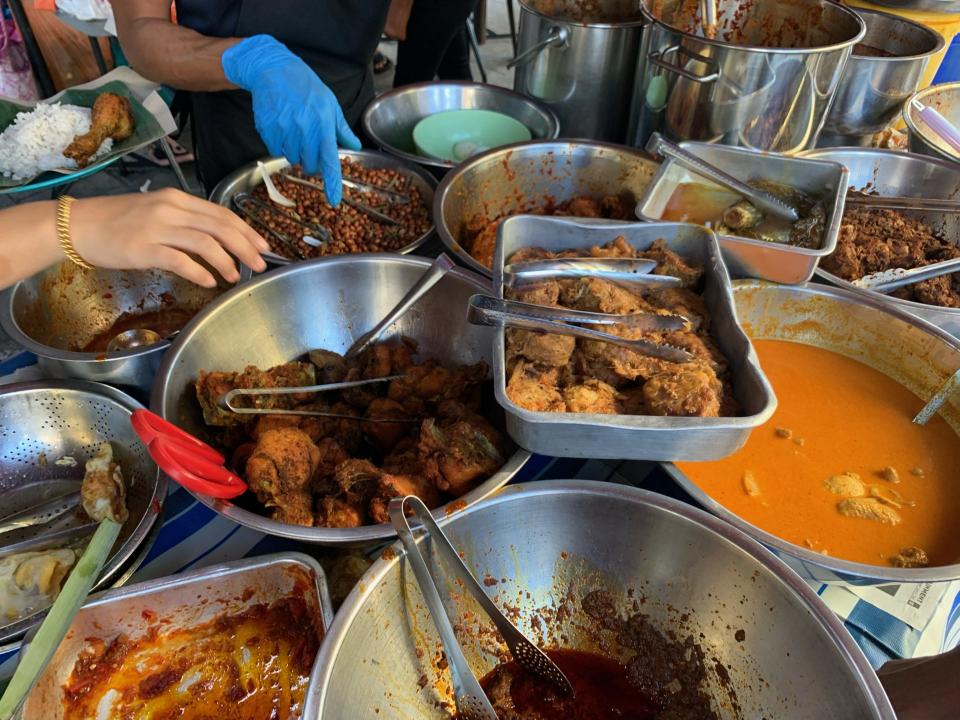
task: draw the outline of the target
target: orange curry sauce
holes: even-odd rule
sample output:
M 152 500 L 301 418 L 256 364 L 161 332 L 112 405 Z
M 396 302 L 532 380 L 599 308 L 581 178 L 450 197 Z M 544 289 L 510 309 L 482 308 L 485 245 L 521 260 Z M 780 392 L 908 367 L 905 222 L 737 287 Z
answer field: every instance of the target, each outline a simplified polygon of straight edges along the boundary
M 79 720 L 106 716 L 118 720 L 216 719 L 221 720 L 284 720 L 300 717 L 310 669 L 319 646 L 319 631 L 310 631 L 316 622 L 302 599 L 290 597 L 269 605 L 256 605 L 239 614 L 228 614 L 200 626 L 165 631 L 161 620 L 145 637 L 132 641 L 122 635 L 108 645 L 96 641 L 80 657 L 64 688 L 64 720 Z
M 956 531 L 956 518 L 960 509 L 960 442 L 955 432 L 937 415 L 923 428 L 910 422 L 924 403 L 894 380 L 856 361 L 817 347 L 777 340 L 753 340 L 763 368 L 780 402 L 772 420 L 753 432 L 745 446 L 732 456 L 718 462 L 677 464 L 688 477 L 716 501 L 745 520 L 787 541 L 847 560 L 885 566 L 903 547 L 920 547 L 934 566 L 960 561 L 960 535 Z M 896 502 L 901 521 L 892 526 L 873 519 L 843 516 L 837 508 L 843 497 L 829 491 L 824 484 L 832 476 L 848 472 L 858 474 L 869 495 L 871 488 Z M 894 468 L 899 483 L 884 478 L 883 468 Z M 752 495 L 743 480 L 748 471 L 755 483 Z

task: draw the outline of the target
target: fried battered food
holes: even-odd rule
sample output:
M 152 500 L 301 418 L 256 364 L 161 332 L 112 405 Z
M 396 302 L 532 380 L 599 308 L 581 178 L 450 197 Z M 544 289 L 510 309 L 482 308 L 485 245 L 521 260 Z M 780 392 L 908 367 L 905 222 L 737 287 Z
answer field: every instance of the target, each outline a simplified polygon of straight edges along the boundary
M 135 122 L 129 100 L 115 93 L 105 92 L 97 96 L 91 111 L 91 127 L 87 133 L 76 136 L 63 152 L 64 156 L 74 160 L 79 168 L 85 168 L 107 138 L 112 139 L 115 143 L 125 140 L 133 134 Z
M 502 465 L 507 443 L 504 435 L 478 413 L 488 372 L 487 364 L 447 367 L 433 360 L 415 361 L 412 341 L 375 344 L 352 360 L 330 351 L 316 350 L 309 353 L 310 363 L 291 362 L 263 371 L 251 366 L 241 373 L 201 372 L 196 384 L 197 396 L 235 470 L 245 476 L 254 494 L 277 521 L 308 526 L 357 527 L 369 522 L 386 522 L 390 498 L 415 493 L 431 508 L 471 490 Z M 222 413 L 215 403 L 222 394 L 236 387 L 275 387 L 335 382 L 402 374 L 401 378 L 385 383 L 324 393 L 255 397 L 258 406 L 285 411 L 312 411 L 344 417 L 273 414 L 253 417 Z M 369 422 L 365 419 L 394 420 L 398 422 Z
M 128 518 L 128 511 L 126 505 L 126 488 L 119 465 L 114 462 L 112 446 L 108 443 L 102 443 L 93 457 L 86 462 L 84 476 L 81 488 L 81 505 L 84 511 L 91 520 L 98 522 L 109 519 L 119 524 L 125 523 Z
M 321 460 L 320 452 L 307 435 L 298 429 L 289 427 L 268 430 L 261 435 L 246 465 L 246 479 L 259 501 L 272 510 L 271 517 L 280 522 L 306 526 L 313 525 L 311 482 Z
M 558 305 L 578 310 L 614 314 L 646 313 L 680 315 L 686 320 L 683 330 L 655 331 L 618 324 L 592 327 L 596 330 L 632 340 L 645 340 L 686 350 L 695 357 L 691 362 L 679 364 L 606 342 L 516 330 L 507 330 L 507 395 L 515 404 L 534 412 L 565 412 L 668 415 L 712 417 L 737 414 L 738 408 L 729 383 L 727 361 L 709 334 L 710 316 L 703 297 L 698 293 L 704 270 L 687 262 L 659 240 L 646 251 L 636 251 L 621 235 L 606 245 L 582 250 L 568 250 L 552 255 L 541 248 L 525 248 L 507 260 L 511 263 L 520 259 L 579 256 L 645 258 L 657 260 L 656 274 L 669 274 L 681 279 L 682 287 L 656 289 L 632 287 L 595 277 L 559 281 Z

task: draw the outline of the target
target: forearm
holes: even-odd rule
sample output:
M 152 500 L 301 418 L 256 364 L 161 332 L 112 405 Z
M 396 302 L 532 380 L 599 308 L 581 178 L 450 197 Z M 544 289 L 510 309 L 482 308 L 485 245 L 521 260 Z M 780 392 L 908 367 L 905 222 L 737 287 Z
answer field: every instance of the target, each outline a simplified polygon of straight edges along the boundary
M 176 25 L 169 19 L 169 3 L 160 3 L 162 11 L 151 1 L 117 0 L 112 3 L 117 23 L 119 39 L 123 50 L 134 69 L 149 79 L 175 88 L 194 91 L 217 91 L 235 88 L 225 77 L 221 62 L 223 52 L 240 41 L 240 38 L 221 38 L 207 37 L 191 29 Z
M 22 204 L 0 211 L 0 289 L 7 287 L 66 258 L 57 240 L 56 225 L 56 202 L 48 201 Z

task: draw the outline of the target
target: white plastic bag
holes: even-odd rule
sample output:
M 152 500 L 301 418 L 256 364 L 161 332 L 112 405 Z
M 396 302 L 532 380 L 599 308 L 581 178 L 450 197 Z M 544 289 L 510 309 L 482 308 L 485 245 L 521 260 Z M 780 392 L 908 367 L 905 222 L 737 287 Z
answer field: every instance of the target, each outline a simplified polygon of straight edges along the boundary
M 57 9 L 64 14 L 70 15 L 80 20 L 86 21 L 105 20 L 113 14 L 108 0 L 56 0 Z

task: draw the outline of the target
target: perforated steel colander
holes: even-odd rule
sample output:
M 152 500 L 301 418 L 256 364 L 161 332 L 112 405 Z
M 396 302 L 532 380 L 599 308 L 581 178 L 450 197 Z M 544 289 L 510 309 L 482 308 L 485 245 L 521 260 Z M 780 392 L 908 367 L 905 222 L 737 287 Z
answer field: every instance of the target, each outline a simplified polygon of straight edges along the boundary
M 160 513 L 166 492 L 166 481 L 134 433 L 129 421 L 131 412 L 142 406 L 126 394 L 107 386 L 84 381 L 63 380 L 8 385 L 0 388 L 0 516 L 7 516 L 79 489 L 84 473 L 84 465 L 103 442 L 110 442 L 126 482 L 129 517 L 95 588 L 104 588 L 117 579 L 125 565 L 145 542 Z M 0 536 L 0 555 L 7 546 L 55 531 L 61 531 L 49 544 L 63 544 L 64 532 L 83 523 L 73 512 L 68 512 L 39 528 L 35 526 L 13 530 Z M 42 612 L 10 621 L 0 617 L 0 642 L 18 637 L 41 618 Z

